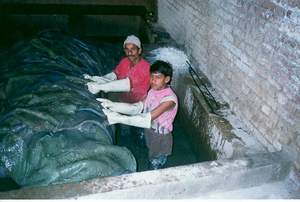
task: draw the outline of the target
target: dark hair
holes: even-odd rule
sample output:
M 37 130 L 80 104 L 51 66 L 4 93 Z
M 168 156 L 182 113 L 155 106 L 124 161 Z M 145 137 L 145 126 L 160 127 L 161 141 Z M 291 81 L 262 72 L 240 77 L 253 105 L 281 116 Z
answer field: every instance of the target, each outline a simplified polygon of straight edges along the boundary
M 167 62 L 159 60 L 155 61 L 150 67 L 150 73 L 157 73 L 155 72 L 163 74 L 164 76 L 168 76 L 170 77 L 170 81 L 167 83 L 170 83 L 172 78 L 173 72 L 173 70 L 171 64 Z

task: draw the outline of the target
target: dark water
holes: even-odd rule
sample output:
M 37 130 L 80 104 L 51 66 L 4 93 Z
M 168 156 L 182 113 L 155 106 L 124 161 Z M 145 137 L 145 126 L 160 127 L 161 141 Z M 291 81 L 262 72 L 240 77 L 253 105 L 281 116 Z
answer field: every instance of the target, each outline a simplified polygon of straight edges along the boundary
M 20 188 L 19 185 L 18 185 L 10 178 L 0 178 L 0 191 L 7 191 L 15 189 L 19 189 Z
M 187 126 L 183 125 L 182 117 L 178 116 L 175 120 L 173 134 L 173 150 L 171 155 L 169 156 L 165 167 L 170 167 L 195 163 L 209 160 L 208 152 L 203 150 L 200 154 L 196 154 L 192 149 L 190 141 L 191 141 L 187 136 Z M 133 154 L 135 157 L 138 165 L 137 172 L 148 170 L 147 149 L 145 145 L 143 145 L 134 129 L 130 129 L 127 127 L 122 126 L 117 128 L 117 135 L 116 140 L 118 145 L 127 147 Z

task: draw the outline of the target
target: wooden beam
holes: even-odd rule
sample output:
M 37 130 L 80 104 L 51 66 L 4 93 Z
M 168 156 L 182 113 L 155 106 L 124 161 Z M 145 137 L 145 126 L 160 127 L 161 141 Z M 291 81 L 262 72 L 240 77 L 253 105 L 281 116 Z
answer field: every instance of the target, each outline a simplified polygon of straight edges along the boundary
M 147 10 L 145 7 L 136 5 L 84 5 L 62 4 L 27 4 L 18 3 L 16 4 L 0 4 L 0 13 L 3 14 L 46 14 L 44 15 L 51 14 L 58 14 L 77 15 L 75 14 L 84 15 L 128 15 L 147 16 Z

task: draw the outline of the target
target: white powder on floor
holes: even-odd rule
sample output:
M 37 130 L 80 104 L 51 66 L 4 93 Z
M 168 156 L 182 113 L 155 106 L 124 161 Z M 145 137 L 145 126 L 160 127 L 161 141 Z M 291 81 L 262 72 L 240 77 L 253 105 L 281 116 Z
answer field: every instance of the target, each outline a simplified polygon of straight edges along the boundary
M 189 61 L 187 55 L 182 51 L 178 49 L 171 47 L 162 47 L 164 48 L 159 48 L 155 49 L 150 52 L 153 56 L 153 61 L 157 60 L 161 60 L 169 63 L 172 65 L 174 70 L 178 71 L 183 70 L 187 70 L 188 68 L 187 60 L 188 61 Z

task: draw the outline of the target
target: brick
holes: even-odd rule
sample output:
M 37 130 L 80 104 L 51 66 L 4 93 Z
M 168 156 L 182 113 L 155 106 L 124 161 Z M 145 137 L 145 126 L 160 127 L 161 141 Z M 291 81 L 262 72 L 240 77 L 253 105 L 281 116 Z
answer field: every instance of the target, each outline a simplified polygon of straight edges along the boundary
M 298 134 L 298 136 L 296 138 L 296 144 L 299 148 L 300 146 L 300 134 Z
M 279 104 L 284 105 L 287 103 L 287 99 L 285 95 L 284 94 L 280 92 L 279 94 L 278 92 L 277 99 Z
M 265 105 L 264 104 L 261 108 L 262 112 L 264 112 L 267 116 L 270 115 L 271 111 L 271 108 L 269 106 Z
M 163 17 L 158 20 L 164 25 L 174 39 L 184 45 L 191 58 L 199 64 L 199 69 L 204 72 L 214 86 L 235 113 L 239 115 L 250 130 L 267 148 L 280 148 L 283 143 L 292 151 L 300 156 L 299 138 L 293 134 L 297 128 L 300 110 L 299 104 L 300 84 L 300 27 L 298 26 L 300 18 L 300 4 L 298 0 L 265 0 L 257 1 L 235 0 L 224 1 L 220 0 L 204 1 L 195 0 L 181 1 L 162 0 L 158 2 L 158 7 L 167 10 L 158 13 Z M 300 165 L 300 158 L 295 164 Z

